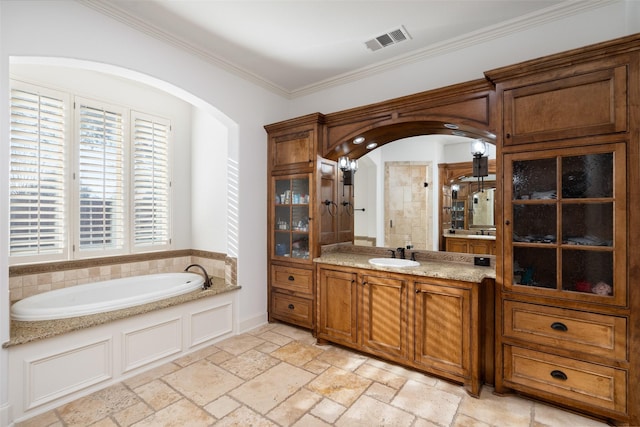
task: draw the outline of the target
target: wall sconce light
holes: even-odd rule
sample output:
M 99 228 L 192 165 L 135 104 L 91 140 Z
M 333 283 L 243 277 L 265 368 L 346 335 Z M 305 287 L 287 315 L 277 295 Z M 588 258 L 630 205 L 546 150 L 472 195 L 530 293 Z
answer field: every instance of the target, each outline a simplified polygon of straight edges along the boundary
M 356 159 L 349 159 L 348 156 L 341 156 L 338 160 L 338 165 L 343 173 L 343 185 L 353 185 L 353 176 L 358 168 L 358 163 Z
M 452 197 L 452 199 L 457 199 L 458 192 L 460 188 L 461 187 L 457 184 L 453 184 L 451 187 Z
M 478 178 L 478 184 L 479 190 L 483 191 L 483 178 L 488 175 L 488 157 L 485 156 L 488 150 L 487 144 L 484 140 L 476 139 L 471 144 L 471 153 L 473 156 L 473 176 Z

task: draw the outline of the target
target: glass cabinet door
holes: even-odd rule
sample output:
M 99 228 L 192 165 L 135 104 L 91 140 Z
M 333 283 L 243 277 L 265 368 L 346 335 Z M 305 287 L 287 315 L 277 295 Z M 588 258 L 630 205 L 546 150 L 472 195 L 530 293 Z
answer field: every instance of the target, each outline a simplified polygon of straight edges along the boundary
M 505 260 L 505 285 L 513 290 L 580 299 L 595 299 L 604 298 L 615 304 L 625 304 L 626 222 L 625 153 L 623 143 L 571 149 L 505 155 Z
M 310 233 L 310 174 L 285 177 L 273 178 L 274 197 L 273 226 L 273 241 L 272 256 L 302 260 L 310 260 L 310 243 L 309 239 Z
M 451 204 L 451 229 L 466 229 L 466 202 L 461 200 L 453 200 Z

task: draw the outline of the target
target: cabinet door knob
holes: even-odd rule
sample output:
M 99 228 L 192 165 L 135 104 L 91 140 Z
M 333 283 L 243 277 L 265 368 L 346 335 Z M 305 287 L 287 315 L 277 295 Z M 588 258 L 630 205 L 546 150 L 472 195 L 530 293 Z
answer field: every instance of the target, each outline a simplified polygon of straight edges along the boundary
M 506 226 L 510 225 L 510 221 L 508 220 L 507 220 L 505 221 L 505 225 L 508 225 Z
M 510 133 L 506 133 L 506 137 L 507 139 L 511 138 L 511 134 Z
M 568 379 L 567 375 L 563 372 L 559 370 L 554 370 L 549 374 L 555 379 L 565 381 Z
M 293 281 L 295 280 L 294 276 L 290 275 L 288 278 L 289 281 Z
M 568 327 L 564 324 L 560 322 L 555 322 L 551 324 L 551 328 L 557 331 L 560 331 L 564 332 L 568 331 Z
M 294 309 L 295 308 L 294 304 L 289 304 L 288 307 L 290 309 Z
M 415 289 L 415 293 L 417 294 L 420 293 L 420 289 Z

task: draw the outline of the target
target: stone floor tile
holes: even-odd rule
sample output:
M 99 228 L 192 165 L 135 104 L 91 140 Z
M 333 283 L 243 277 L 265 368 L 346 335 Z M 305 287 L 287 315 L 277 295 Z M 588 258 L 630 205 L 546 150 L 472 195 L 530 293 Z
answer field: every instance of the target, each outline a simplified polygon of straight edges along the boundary
M 314 359 L 324 351 L 312 345 L 311 345 L 297 341 L 292 341 L 292 342 L 281 347 L 277 350 L 269 354 L 270 355 L 290 364 L 296 366 L 300 367 Z
M 90 425 L 89 427 L 119 427 L 117 423 L 112 420 L 111 418 L 103 418 L 103 419 L 96 422 Z
M 159 411 L 137 423 L 133 424 L 133 427 L 148 427 L 169 426 L 209 427 L 216 421 L 208 413 L 186 399 L 182 399 Z
M 277 425 L 249 408 L 242 406 L 231 413 L 215 424 L 216 427 L 277 427 Z
M 208 346 L 191 353 L 190 353 L 175 360 L 173 362 L 182 367 L 186 366 L 199 360 L 210 356 L 220 351 L 220 349 L 214 346 Z
M 328 423 L 332 424 L 345 412 L 347 408 L 342 405 L 327 398 L 325 398 L 311 410 L 310 413 Z
M 64 405 L 57 410 L 59 416 L 65 424 L 70 427 L 74 426 L 85 427 L 94 423 L 104 418 L 114 412 L 118 412 L 139 402 L 139 398 L 121 383 L 116 384 Z
M 151 369 L 147 371 L 128 379 L 124 380 L 123 383 L 129 387 L 134 389 L 142 385 L 162 377 L 181 368 L 177 365 L 170 362 Z
M 206 359 L 211 362 L 217 365 L 221 364 L 221 363 L 234 357 L 234 354 L 229 353 L 225 351 L 220 351 L 218 352 L 213 354 L 207 357 Z
M 218 398 L 232 389 L 242 384 L 243 380 L 217 366 L 205 359 L 199 361 L 168 375 L 164 376 L 162 379 L 175 389 L 199 405 L 205 405 Z
M 272 331 L 279 333 L 295 340 L 309 344 L 314 344 L 316 340 L 309 332 L 308 330 L 303 329 L 288 325 L 282 324 L 276 324 Z
M 284 362 L 283 362 L 250 380 L 228 393 L 234 398 L 262 414 L 265 414 L 296 392 L 303 386 L 313 379 L 314 375 L 304 370 Z
M 224 395 L 204 407 L 210 414 L 219 419 L 224 417 L 241 406 L 241 404 L 235 400 L 231 398 L 226 395 Z
M 369 359 L 366 363 L 371 365 L 390 372 L 402 377 L 408 380 L 409 379 L 428 385 L 434 386 L 438 383 L 438 379 L 417 371 L 377 359 Z
M 429 421 L 443 425 L 450 425 L 455 415 L 461 401 L 460 397 L 440 390 L 434 387 L 417 382 L 413 380 L 408 380 L 390 404 L 411 412 Z
M 331 427 L 331 425 L 309 414 L 304 415 L 299 421 L 294 424 L 293 427 Z
M 294 339 L 271 330 L 264 333 L 257 335 L 261 339 L 268 341 L 279 346 L 285 345 L 293 341 Z
M 303 367 L 304 369 L 313 373 L 317 375 L 323 372 L 331 366 L 331 365 L 325 362 L 320 361 L 316 359 L 314 359 L 306 363 Z
M 280 346 L 275 344 L 271 342 L 266 341 L 265 343 L 255 347 L 255 350 L 257 350 L 266 354 L 269 354 L 276 350 L 280 348 Z
M 367 363 L 359 367 L 355 372 L 358 375 L 380 383 L 397 390 L 403 386 L 407 380 L 405 377 L 392 372 Z
M 411 426 L 416 417 L 413 414 L 384 403 L 365 395 L 360 397 L 335 423 L 336 427 L 374 426 L 397 427 Z
M 259 326 L 259 327 L 252 329 L 246 332 L 246 334 L 257 336 L 258 336 L 268 331 L 270 331 L 275 328 L 276 324 L 267 323 L 267 324 Z
M 391 387 L 375 382 L 366 390 L 365 394 L 373 398 L 385 403 L 389 403 L 396 396 L 397 390 Z
M 511 427 L 517 427 L 521 426 L 526 427 L 530 426 L 533 402 L 513 396 L 497 396 L 492 393 L 492 389 L 488 387 L 484 387 L 481 391 L 480 398 L 476 398 L 469 396 L 465 396 L 460 404 L 459 413 L 467 415 L 472 418 L 486 423 L 492 425 L 508 425 Z
M 354 371 L 369 359 L 365 356 L 364 355 L 348 351 L 344 349 L 332 346 L 318 356 L 318 360 L 323 361 L 344 370 Z
M 265 341 L 257 337 L 251 335 L 245 334 L 237 335 L 217 343 L 216 347 L 234 355 L 238 355 L 247 351 L 264 343 Z
M 430 421 L 419 418 L 417 418 L 412 427 L 442 427 L 437 424 L 430 422 Z
M 316 378 L 312 382 L 308 384 L 307 388 L 321 395 L 329 398 L 345 406 L 350 406 L 369 386 L 372 382 L 369 380 L 358 376 L 351 372 L 334 367 L 330 367 Z
M 161 380 L 156 380 L 134 389 L 134 392 L 152 408 L 156 411 L 169 405 L 181 399 L 183 397 Z
M 267 417 L 281 425 L 286 427 L 290 426 L 300 418 L 310 409 L 319 402 L 322 398 L 321 396 L 303 388 L 276 407 L 267 414 Z
M 467 415 L 463 414 L 458 414 L 451 425 L 451 427 L 492 427 L 492 426 L 482 421 L 477 420 Z
M 252 349 L 218 365 L 235 375 L 243 379 L 248 380 L 280 363 L 280 360 L 254 349 Z
M 119 425 L 123 427 L 128 427 L 137 422 L 151 415 L 154 411 L 147 404 L 143 402 L 138 403 L 118 412 L 117 412 L 112 415 Z
M 534 406 L 533 426 L 538 427 L 570 426 L 591 427 L 603 427 L 608 424 L 585 417 L 554 407 L 536 402 L 535 401 Z

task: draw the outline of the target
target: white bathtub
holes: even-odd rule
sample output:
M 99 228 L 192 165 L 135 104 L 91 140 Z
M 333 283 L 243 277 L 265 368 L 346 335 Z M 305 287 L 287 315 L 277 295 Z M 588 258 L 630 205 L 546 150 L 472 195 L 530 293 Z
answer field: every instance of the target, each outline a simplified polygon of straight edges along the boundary
M 79 285 L 57 290 L 51 291 L 25 298 L 12 305 L 11 310 L 11 318 L 20 321 L 32 321 L 51 320 L 102 313 L 121 309 L 153 302 L 187 293 L 201 288 L 204 282 L 203 276 L 189 272 L 180 272 L 137 276 Z

